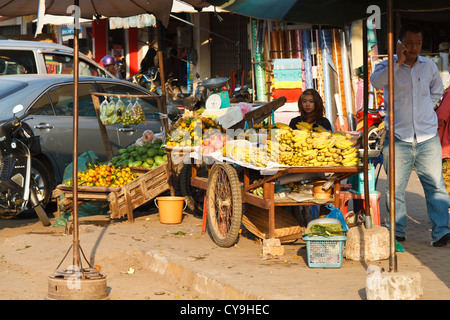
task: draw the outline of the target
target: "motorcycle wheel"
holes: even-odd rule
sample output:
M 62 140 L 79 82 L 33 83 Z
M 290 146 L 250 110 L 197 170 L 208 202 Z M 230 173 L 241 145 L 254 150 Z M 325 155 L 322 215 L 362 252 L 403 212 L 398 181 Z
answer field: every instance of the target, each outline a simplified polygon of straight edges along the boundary
M 368 149 L 373 150 L 381 150 L 383 146 L 381 142 L 384 142 L 384 135 L 382 138 L 383 133 L 386 134 L 380 130 L 379 129 L 377 125 L 373 125 L 369 128 L 368 133 L 368 139 L 369 143 L 368 145 Z M 383 137 L 383 141 L 381 141 L 382 139 Z
M 41 206 L 45 208 L 49 202 L 51 197 L 52 191 L 52 186 L 47 169 L 42 163 L 42 162 L 35 158 L 32 159 L 31 177 L 34 181 L 35 189 L 36 194 L 40 202 Z M 37 214 L 34 209 L 32 209 L 29 203 L 29 209 L 22 212 L 19 216 Z

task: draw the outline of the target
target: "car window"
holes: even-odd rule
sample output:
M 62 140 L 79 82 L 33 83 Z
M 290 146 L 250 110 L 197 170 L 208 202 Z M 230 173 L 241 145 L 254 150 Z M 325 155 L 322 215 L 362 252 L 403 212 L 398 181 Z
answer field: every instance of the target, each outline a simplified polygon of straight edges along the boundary
M 5 75 L 10 74 L 37 73 L 37 69 L 35 60 L 33 52 L 30 50 L 7 50 L 3 49 L 5 50 L 0 50 L 0 74 Z
M 33 115 L 55 115 L 51 102 L 47 93 L 45 93 L 34 103 L 30 110 L 30 114 Z
M 73 68 L 74 64 L 73 61 L 73 57 L 69 55 L 50 53 L 45 53 L 44 57 L 47 70 L 47 73 L 52 74 L 73 74 Z M 104 71 L 96 66 L 80 58 L 79 59 L 79 76 L 91 76 L 108 77 Z
M 63 85 L 52 88 L 48 93 L 54 109 L 57 116 L 74 116 L 73 105 L 73 98 L 74 88 L 72 84 L 70 85 Z M 78 105 L 79 110 L 78 115 L 83 117 L 96 117 L 96 115 L 92 99 L 91 94 L 94 90 L 92 85 L 88 83 L 80 83 L 79 86 L 79 101 Z
M 72 57 L 67 55 L 53 54 L 45 53 L 44 56 L 46 66 L 47 70 L 47 73 L 52 74 L 72 74 L 73 72 L 73 59 Z
M 126 95 L 141 95 L 145 94 L 145 93 L 133 87 L 118 83 L 100 83 L 104 93 Z M 141 106 L 142 106 L 146 119 L 159 119 L 158 104 L 157 99 L 149 97 L 147 98 L 139 98 L 138 101 Z M 127 106 L 130 102 L 134 104 L 137 98 L 126 98 L 121 97 L 122 102 Z

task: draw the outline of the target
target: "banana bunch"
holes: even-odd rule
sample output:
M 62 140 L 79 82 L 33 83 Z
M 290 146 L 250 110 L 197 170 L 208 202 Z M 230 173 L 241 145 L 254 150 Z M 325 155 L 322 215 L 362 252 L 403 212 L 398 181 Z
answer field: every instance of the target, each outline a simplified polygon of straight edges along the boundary
M 343 132 L 332 133 L 322 127 L 312 129 L 308 131 L 309 124 L 299 123 L 297 126 L 298 130 L 279 129 L 279 163 L 294 166 L 321 166 L 325 165 L 336 166 L 354 166 L 359 164 L 359 160 L 357 147 L 355 147 L 350 135 Z
M 251 192 L 256 195 L 262 197 L 264 196 L 264 189 L 261 185 L 261 187 L 259 187 L 255 189 L 254 188 Z
M 271 161 L 270 157 L 267 152 L 267 147 L 265 146 L 258 148 L 254 146 L 242 145 L 238 145 L 233 148 L 230 153 L 231 157 L 237 160 L 247 163 L 260 167 L 266 167 L 269 161 Z
M 259 147 L 250 143 L 236 146 L 232 148 L 224 147 L 224 154 L 244 162 L 260 167 L 266 167 L 269 161 L 291 166 L 354 166 L 359 165 L 358 148 L 355 147 L 350 135 L 344 132 L 337 132 L 333 133 L 320 126 L 313 129 L 311 125 L 305 122 L 301 122 L 297 124 L 297 129 L 293 129 L 286 125 L 281 123 L 275 123 L 276 130 L 270 130 L 268 133 L 270 137 L 265 144 L 260 144 Z

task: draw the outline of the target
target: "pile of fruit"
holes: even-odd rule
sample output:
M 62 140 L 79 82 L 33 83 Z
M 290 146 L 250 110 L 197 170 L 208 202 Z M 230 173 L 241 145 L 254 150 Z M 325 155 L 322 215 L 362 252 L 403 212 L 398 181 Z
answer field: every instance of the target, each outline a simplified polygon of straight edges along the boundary
M 86 170 L 82 172 L 78 172 L 78 186 L 89 186 L 112 187 L 120 187 L 130 182 L 138 177 L 138 174 L 132 172 L 130 168 L 121 168 L 113 165 L 103 164 L 91 164 Z M 69 187 L 73 184 L 71 179 L 68 183 Z
M 321 127 L 313 129 L 310 124 L 303 122 L 296 125 L 298 129 L 293 130 L 287 126 L 278 130 L 279 138 L 279 145 L 275 146 L 269 143 L 271 148 L 279 151 L 279 163 L 294 166 L 322 166 L 326 165 L 335 166 L 354 166 L 359 164 L 358 149 L 355 145 L 355 141 L 352 140 L 350 135 L 341 131 L 333 133 Z
M 225 131 L 221 125 L 214 120 L 216 118 L 208 116 L 209 117 L 190 111 L 189 111 L 184 113 L 182 117 L 173 125 L 171 133 L 168 137 L 167 146 L 174 147 L 183 147 L 200 146 L 206 133 L 211 132 L 211 136 L 214 133 L 224 133 Z
M 149 169 L 153 169 L 167 162 L 167 154 L 165 153 L 165 149 L 162 145 L 162 140 L 156 140 L 153 142 L 149 142 L 145 143 L 141 146 L 133 145 L 119 150 L 119 155 L 115 156 L 111 159 L 111 163 L 116 166 L 123 167 L 139 167 Z
M 298 124 L 295 130 L 284 124 L 275 124 L 278 130 L 271 130 L 267 132 L 267 142 L 259 145 L 248 143 L 234 143 L 228 144 L 224 147 L 223 152 L 224 156 L 228 156 L 247 163 L 260 167 L 266 167 L 269 161 L 284 165 L 295 166 L 354 166 L 359 165 L 358 149 L 355 144 L 350 135 L 344 132 L 339 132 L 333 133 L 321 127 L 313 129 L 310 124 L 303 122 Z M 238 138 L 248 139 L 250 132 L 244 131 Z

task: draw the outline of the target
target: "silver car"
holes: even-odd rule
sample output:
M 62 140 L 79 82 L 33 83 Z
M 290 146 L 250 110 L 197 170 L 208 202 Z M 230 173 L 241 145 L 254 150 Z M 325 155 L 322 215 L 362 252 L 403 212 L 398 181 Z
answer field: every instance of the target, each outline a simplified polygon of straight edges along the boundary
M 14 116 L 11 110 L 18 104 L 24 105 L 24 112 L 15 116 L 27 115 L 24 121 L 30 126 L 35 135 L 40 137 L 42 152 L 33 159 L 33 163 L 40 162 L 33 167 L 42 191 L 47 201 L 50 197 L 53 188 L 62 181 L 65 168 L 73 161 L 73 77 L 69 75 L 13 75 L 0 77 L 0 121 Z M 161 131 L 161 123 L 157 105 L 157 99 L 151 97 L 152 93 L 144 88 L 123 80 L 97 77 L 79 77 L 79 115 L 78 152 L 94 151 L 99 157 L 99 161 L 107 161 L 107 155 L 100 131 L 91 93 L 95 92 L 125 95 L 139 95 L 148 94 L 149 98 L 138 99 L 145 113 L 146 124 L 132 125 L 125 126 L 121 123 L 106 126 L 107 131 L 113 155 L 118 154 L 118 150 L 133 143 L 142 136 L 144 131 L 149 129 L 156 133 Z M 168 105 L 168 115 L 173 121 L 179 116 L 180 112 L 175 106 Z M 127 106 L 130 102 L 135 103 L 136 98 L 121 97 L 122 102 Z M 45 167 L 48 172 L 39 172 L 39 167 Z M 100 102 L 105 99 L 100 96 Z M 119 98 L 114 98 L 116 103 Z
M 54 43 L 35 41 L 9 40 L 0 40 L 0 75 L 21 74 L 73 74 L 73 48 Z M 101 66 L 80 52 L 79 59 L 80 71 L 87 75 L 111 78 L 116 78 Z

